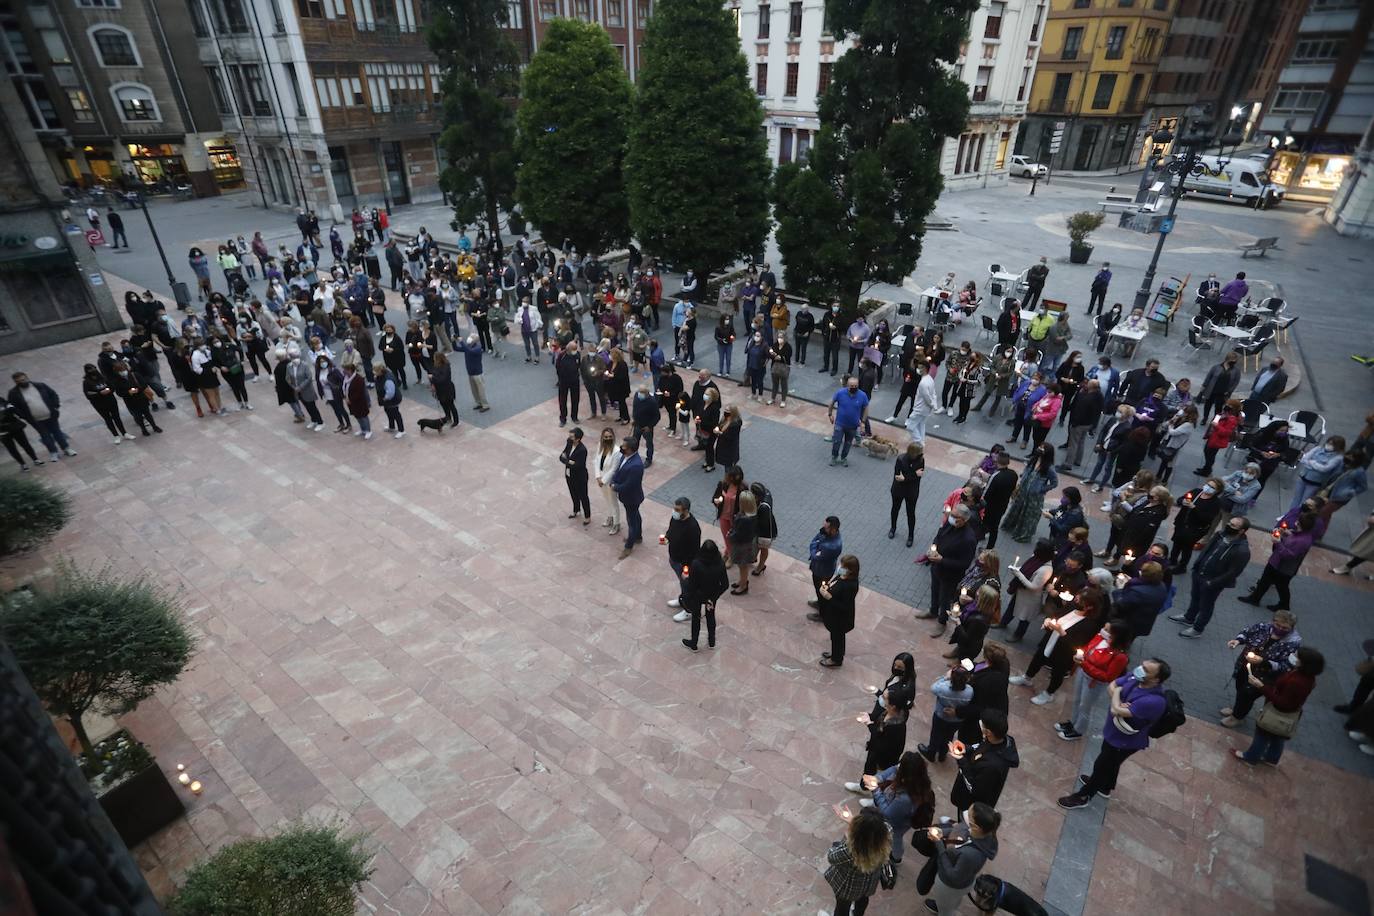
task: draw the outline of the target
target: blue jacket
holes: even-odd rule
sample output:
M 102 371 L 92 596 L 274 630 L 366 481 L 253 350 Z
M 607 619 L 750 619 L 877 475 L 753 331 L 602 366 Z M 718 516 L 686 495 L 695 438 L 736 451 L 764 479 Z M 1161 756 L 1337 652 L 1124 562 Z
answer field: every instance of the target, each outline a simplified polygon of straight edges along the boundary
M 1025 396 L 1024 409 L 1027 417 L 1035 404 L 1046 394 L 1047 390 L 1042 383 L 1037 383 L 1028 378 L 1020 383 L 1014 392 L 1012 400 L 1014 405 L 1021 403 L 1021 399 Z M 1032 384 L 1035 386 L 1034 390 L 1027 390 L 1032 388 Z
M 456 341 L 453 348 L 464 354 L 466 371 L 469 376 L 483 375 L 483 352 L 480 342 L 474 346 L 470 347 L 463 341 Z
M 832 536 L 828 536 L 823 528 L 811 540 L 809 550 L 809 567 L 814 575 L 825 578 L 833 576 L 837 565 L 838 559 L 843 550 L 842 539 L 838 532 Z
M 892 829 L 892 855 L 898 858 L 902 857 L 904 849 L 903 841 L 906 834 L 914 825 L 915 806 L 909 794 L 904 791 L 889 791 L 889 789 L 873 789 L 872 794 L 874 806 L 883 816 Z M 893 766 L 876 774 L 880 781 L 894 779 L 897 767 Z
M 682 301 L 678 301 L 673 308 L 671 322 L 672 326 L 676 329 L 681 327 L 685 324 L 687 307 L 686 303 Z
M 1119 372 L 1114 368 L 1109 368 L 1104 372 L 1101 366 L 1095 365 L 1086 372 L 1085 380 L 1097 380 L 1101 391 L 1104 397 L 1104 411 L 1106 402 L 1111 400 L 1115 394 L 1119 383 Z
M 1367 473 L 1364 468 L 1356 468 L 1339 473 L 1331 484 L 1330 501 L 1340 503 L 1348 502 L 1368 489 Z
M 633 509 L 645 500 L 642 485 L 644 466 L 642 457 L 636 452 L 624 459 L 612 478 L 611 487 L 617 494 L 622 504 Z
M 661 415 L 656 398 L 652 394 L 641 398 L 637 393 L 631 401 L 631 411 L 633 424 L 637 428 L 647 427 L 651 428 L 657 425 L 661 419 Z
M 666 362 L 666 355 L 663 347 L 655 347 L 650 352 L 648 358 L 649 363 L 652 373 L 659 373 Z

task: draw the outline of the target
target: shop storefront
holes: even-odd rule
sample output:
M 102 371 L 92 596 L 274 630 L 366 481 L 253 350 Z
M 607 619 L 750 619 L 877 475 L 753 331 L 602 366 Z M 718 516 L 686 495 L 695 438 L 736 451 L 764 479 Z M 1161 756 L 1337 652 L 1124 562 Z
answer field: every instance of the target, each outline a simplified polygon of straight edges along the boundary
M 138 179 L 147 186 L 183 183 L 187 182 L 187 171 L 184 158 L 173 144 L 148 145 L 128 144 L 128 152 Z
M 225 138 L 204 141 L 211 172 L 216 184 L 222 189 L 243 187 L 245 183 L 243 168 L 234 145 Z
M 1304 152 L 1281 150 L 1274 154 L 1271 166 L 1271 177 L 1274 183 L 1286 187 L 1288 197 L 1303 200 L 1323 201 L 1331 199 L 1340 185 L 1353 158 L 1347 153 L 1325 152 Z

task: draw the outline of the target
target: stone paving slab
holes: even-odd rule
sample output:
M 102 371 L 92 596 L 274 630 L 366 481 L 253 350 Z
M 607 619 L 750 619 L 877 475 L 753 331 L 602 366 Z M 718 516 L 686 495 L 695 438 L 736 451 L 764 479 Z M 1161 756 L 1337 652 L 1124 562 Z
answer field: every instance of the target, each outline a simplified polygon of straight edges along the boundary
M 57 556 L 152 574 L 184 594 L 203 646 L 185 676 L 124 720 L 168 768 L 181 761 L 207 785 L 186 816 L 135 851 L 154 885 L 163 894 L 208 850 L 300 815 L 338 818 L 372 833 L 379 870 L 365 891 L 365 907 L 405 913 L 809 913 L 830 903 L 818 862 L 841 827 L 830 808 L 862 760 L 862 733 L 851 719 L 868 704 L 863 690 L 904 647 L 915 653 L 923 685 L 941 669 L 936 642 L 921 637 L 905 600 L 865 588 L 846 666 L 833 673 L 815 665 L 825 634 L 800 616 L 811 584 L 790 540 L 746 597 L 722 602 L 720 649 L 690 654 L 663 604 L 673 589 L 652 534 L 667 524 L 662 494 L 696 474 L 695 453 L 665 446 L 646 478 L 646 545 L 621 562 L 613 538 L 565 519 L 554 405 L 547 400 L 488 427 L 396 442 L 307 433 L 273 410 L 198 420 L 187 408 L 165 417 L 166 435 L 117 447 L 83 428 L 73 441 L 81 456 L 34 472 L 73 494 L 75 519 L 48 548 L 16 565 L 16 573 L 42 576 Z M 1332 912 L 1303 889 L 1299 846 L 1354 874 L 1369 875 L 1370 826 L 1350 800 L 1369 796 L 1368 770 L 1350 773 L 1291 748 L 1280 769 L 1245 770 L 1224 755 L 1243 739 L 1200 720 L 1127 766 L 1106 820 L 1086 911 Z M 833 502 L 854 505 L 856 541 L 876 575 L 899 550 L 860 509 L 886 492 L 878 462 L 831 470 L 822 455 L 823 410 L 801 405 L 784 412 L 749 411 L 744 454 L 796 502 L 781 509 L 790 538 L 805 535 L 824 504 L 806 482 L 831 479 Z M 1081 750 L 1052 737 L 1053 712 L 1015 692 L 1011 719 L 1024 759 L 1003 796 L 1003 849 L 994 871 L 1036 895 L 1043 893 L 1065 818 L 1053 801 L 1069 787 Z M 94 346 L 88 341 L 25 354 L 26 371 L 57 386 L 73 422 L 86 415 L 72 370 Z M 978 452 L 932 439 L 928 459 L 947 484 L 972 464 Z M 873 913 L 912 912 L 914 869 L 907 865 L 897 891 L 875 901 Z M 1367 602 L 1363 585 L 1331 582 L 1333 601 Z M 942 814 L 953 768 L 933 771 Z M 505 384 L 524 364 L 503 364 L 492 371 Z M 1325 723 L 1307 721 L 1304 729 L 1339 743 Z

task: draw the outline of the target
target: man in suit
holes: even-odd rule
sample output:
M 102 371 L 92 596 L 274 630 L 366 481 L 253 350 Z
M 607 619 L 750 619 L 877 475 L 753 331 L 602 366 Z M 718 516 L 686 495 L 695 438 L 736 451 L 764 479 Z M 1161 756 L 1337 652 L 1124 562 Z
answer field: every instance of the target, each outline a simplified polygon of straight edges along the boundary
M 995 460 L 998 469 L 989 480 L 984 492 L 985 509 L 982 527 L 988 536 L 987 549 L 994 549 L 1002 518 L 1017 487 L 1019 480 L 1017 473 L 1010 468 L 1010 454 L 1002 450 Z
M 1260 400 L 1267 404 L 1272 404 L 1280 397 L 1286 388 L 1287 380 L 1286 373 L 1283 368 L 1284 362 L 1283 357 L 1275 356 L 1267 367 L 1259 372 L 1252 383 L 1251 396 Z
M 571 418 L 575 424 L 579 422 L 578 416 L 580 401 L 580 361 L 577 342 L 569 342 L 555 360 L 555 367 L 561 428 L 567 424 L 569 401 L 571 401 Z M 589 399 L 595 395 L 589 390 Z M 595 405 L 592 410 L 595 416 Z
M 958 597 L 959 581 L 974 559 L 981 534 L 970 522 L 971 514 L 967 506 L 961 503 L 953 507 L 936 535 L 931 549 L 925 554 L 931 573 L 931 605 L 927 612 L 915 615 L 917 619 L 939 618 L 939 629 L 937 635 L 944 632 L 948 620 L 950 604 Z
M 640 507 L 644 499 L 642 480 L 645 466 L 637 451 L 638 441 L 632 436 L 622 440 L 620 451 L 624 459 L 612 478 L 611 487 L 616 493 L 625 511 L 627 526 L 627 536 L 619 559 L 628 557 L 634 546 L 642 540 L 642 523 Z

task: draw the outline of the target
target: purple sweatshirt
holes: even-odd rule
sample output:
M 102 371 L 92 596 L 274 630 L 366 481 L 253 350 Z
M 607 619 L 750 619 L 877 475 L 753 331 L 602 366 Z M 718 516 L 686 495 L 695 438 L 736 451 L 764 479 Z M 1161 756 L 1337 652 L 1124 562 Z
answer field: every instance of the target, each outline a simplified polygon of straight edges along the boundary
M 1140 750 L 1149 746 L 1149 729 L 1164 713 L 1166 705 L 1164 690 L 1160 685 L 1147 688 L 1140 686 L 1134 675 L 1129 673 L 1115 680 L 1119 688 L 1121 701 L 1132 710 L 1125 723 L 1135 732 L 1129 735 L 1117 726 L 1116 717 L 1109 715 L 1104 728 L 1104 741 L 1117 748 L 1129 750 Z

